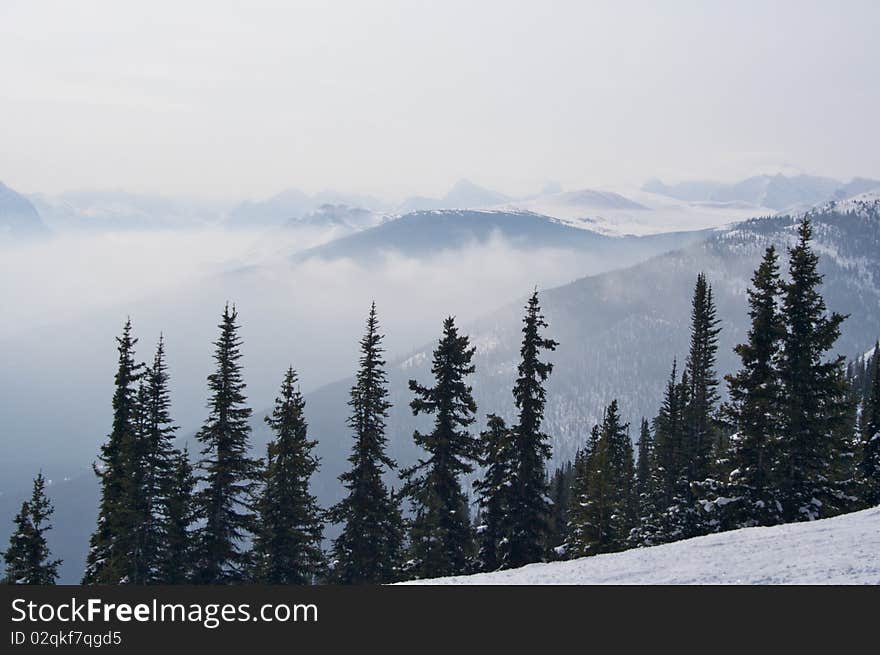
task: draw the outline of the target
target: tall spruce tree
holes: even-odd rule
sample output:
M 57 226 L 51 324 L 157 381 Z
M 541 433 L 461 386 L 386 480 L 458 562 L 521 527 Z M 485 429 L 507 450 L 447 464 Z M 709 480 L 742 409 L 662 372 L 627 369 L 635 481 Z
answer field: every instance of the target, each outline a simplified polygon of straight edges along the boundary
M 654 446 L 653 469 L 654 484 L 651 496 L 642 502 L 645 508 L 639 519 L 639 526 L 634 539 L 638 545 L 649 546 L 685 538 L 687 531 L 687 521 L 692 509 L 688 471 L 689 460 L 685 437 L 686 428 L 685 413 L 690 387 L 686 371 L 678 380 L 676 362 L 673 366 L 658 416 L 654 420 Z
M 746 342 L 736 346 L 735 350 L 741 361 L 741 368 L 736 374 L 726 376 L 731 400 L 722 409 L 736 431 L 729 452 L 731 473 L 720 485 L 714 503 L 723 529 L 776 524 L 782 521 L 780 500 L 777 496 L 777 482 L 772 474 L 778 467 L 778 445 L 783 399 L 779 368 L 782 342 L 785 332 L 779 305 L 781 289 L 778 258 L 775 248 L 770 245 L 754 275 L 748 294 L 750 325 Z
M 348 492 L 347 496 L 329 511 L 330 520 L 343 524 L 341 535 L 334 541 L 332 551 L 331 574 L 334 581 L 343 584 L 372 584 L 392 581 L 400 575 L 400 553 L 403 539 L 399 497 L 387 488 L 382 478 L 383 470 L 393 471 L 397 465 L 386 453 L 387 438 L 385 434 L 386 421 L 391 405 L 388 401 L 387 378 L 376 307 L 373 302 L 368 316 L 365 334 L 360 342 L 359 370 L 350 393 L 348 425 L 354 433 L 354 446 L 348 460 L 352 468 L 338 477 Z
M 502 418 L 491 413 L 487 418 L 487 429 L 480 434 L 481 453 L 479 463 L 483 470 L 483 476 L 472 483 L 477 493 L 479 511 L 476 531 L 478 545 L 477 568 L 483 572 L 495 571 L 502 567 L 506 548 L 509 542 L 510 520 L 509 506 L 514 463 L 513 442 L 511 431 Z
M 550 543 L 556 556 L 564 556 L 566 549 L 566 544 L 568 540 L 569 514 L 571 503 L 571 493 L 574 476 L 574 463 L 569 460 L 556 469 L 551 477 L 549 482 L 552 507 Z
M 868 507 L 880 504 L 880 341 L 875 347 L 869 377 L 869 384 L 862 407 L 860 422 L 861 449 L 860 456 L 860 475 L 865 503 Z
M 185 447 L 172 453 L 170 475 L 163 481 L 164 487 L 163 491 L 164 509 L 158 579 L 164 584 L 175 585 L 188 583 L 193 580 L 196 565 L 197 547 L 193 527 L 196 517 L 196 509 L 194 500 L 195 478 L 188 451 Z
M 216 370 L 207 377 L 210 396 L 208 401 L 209 415 L 196 437 L 203 445 L 199 467 L 198 517 L 202 524 L 199 531 L 199 556 L 195 581 L 204 584 L 226 584 L 247 581 L 251 567 L 251 555 L 248 546 L 256 527 L 254 491 L 259 474 L 259 462 L 249 456 L 250 418 L 252 411 L 247 405 L 240 361 L 241 338 L 238 333 L 237 312 L 226 304 L 219 327 L 221 336 L 214 342 Z
M 413 380 L 409 380 L 409 389 L 416 395 L 410 405 L 414 415 L 424 414 L 433 415 L 434 423 L 431 433 L 414 432 L 413 439 L 427 454 L 427 458 L 420 458 L 417 464 L 403 472 L 406 483 L 404 490 L 411 500 L 413 507 L 410 534 L 409 573 L 421 579 L 467 573 L 473 557 L 473 543 L 467 499 L 461 487 L 460 477 L 473 472 L 473 465 L 479 458 L 480 443 L 468 430 L 475 420 L 476 404 L 466 378 L 476 370 L 471 362 L 475 351 L 467 336 L 459 334 L 453 318 L 448 316 L 443 323 L 443 333 L 433 354 L 432 372 L 435 385 L 426 387 Z
M 636 494 L 639 499 L 650 496 L 653 486 L 653 466 L 654 444 L 648 420 L 643 417 L 640 424 L 639 439 L 637 443 L 638 455 L 638 459 L 636 469 Z
M 597 505 L 601 502 L 596 489 L 592 488 L 594 459 L 599 450 L 600 428 L 598 424 L 593 427 L 586 443 L 576 454 L 574 464 L 574 472 L 570 497 L 570 506 L 568 514 L 568 538 L 564 550 L 567 557 L 580 557 L 589 554 L 598 528 L 596 523 Z
M 556 350 L 557 342 L 541 335 L 542 328 L 548 327 L 541 310 L 536 289 L 527 302 L 522 331 L 523 337 L 520 352 L 521 360 L 518 366 L 518 375 L 513 391 L 514 400 L 517 410 L 517 421 L 512 430 L 513 442 L 513 474 L 510 498 L 510 533 L 504 566 L 515 567 L 541 560 L 546 550 L 549 527 L 550 507 L 547 496 L 545 462 L 550 456 L 549 436 L 541 430 L 546 399 L 544 384 L 553 370 L 553 365 L 540 359 L 542 350 Z
M 145 368 L 139 385 L 135 436 L 129 456 L 129 523 L 131 531 L 132 564 L 129 580 L 137 584 L 164 582 L 160 569 L 166 524 L 168 479 L 173 475 L 174 436 L 177 429 L 170 417 L 169 377 L 165 358 L 164 337 L 160 336 L 152 365 Z
M 673 508 L 684 539 L 719 529 L 717 518 L 706 510 L 708 499 L 717 487 L 715 455 L 720 445 L 720 435 L 717 412 L 719 399 L 716 366 L 719 326 L 711 287 L 703 273 L 697 276 L 692 302 L 690 347 L 683 378 L 688 381 L 687 394 L 683 414 L 683 453 L 686 463 L 686 479 L 688 483 L 683 490 L 679 504 Z
M 101 494 L 97 526 L 90 539 L 83 584 L 117 584 L 128 580 L 131 569 L 130 562 L 132 529 L 131 523 L 133 500 L 130 496 L 132 487 L 131 474 L 132 453 L 137 437 L 138 400 L 137 395 L 143 365 L 136 362 L 134 348 L 138 340 L 133 336 L 131 320 L 127 319 L 121 336 L 117 337 L 118 361 L 112 405 L 113 409 L 112 429 L 99 455 L 100 462 L 93 467 L 100 480 Z
M 316 498 L 309 491 L 310 479 L 319 466 L 319 459 L 312 453 L 318 442 L 308 439 L 308 427 L 304 414 L 305 402 L 298 386 L 298 377 L 291 366 L 286 372 L 272 414 L 264 419 L 275 435 L 267 447 L 267 456 L 263 490 L 260 502 L 260 525 L 255 545 L 258 580 L 267 584 L 309 584 L 314 582 L 322 569 L 323 559 L 321 544 L 323 533 L 323 515 Z
M 16 529 L 10 537 L 10 545 L 3 555 L 6 567 L 4 582 L 8 584 L 41 585 L 55 584 L 61 560 L 50 560 L 51 555 L 45 535 L 52 527 L 49 521 L 55 509 L 45 494 L 45 480 L 41 472 L 34 480 L 31 500 L 23 502 L 20 512 L 15 517 Z
M 569 554 L 579 556 L 623 550 L 630 542 L 630 532 L 635 526 L 636 508 L 633 452 L 626 425 L 621 422 L 617 400 L 613 400 L 605 410 L 602 426 L 592 433 L 588 455 L 584 460 L 583 470 L 576 480 L 576 486 L 572 495 L 578 499 L 576 510 L 572 515 L 572 532 L 574 536 L 570 544 Z
M 718 432 L 716 422 L 716 407 L 719 399 L 717 374 L 715 369 L 718 344 L 719 326 L 711 288 L 703 273 L 697 276 L 692 303 L 690 347 L 685 370 L 689 383 L 688 397 L 684 412 L 685 430 L 684 436 L 688 462 L 689 480 L 702 480 L 710 474 Z
M 779 368 L 784 394 L 782 418 L 780 471 L 783 514 L 786 521 L 815 519 L 835 513 L 842 502 L 841 481 L 835 479 L 835 461 L 845 445 L 840 437 L 841 426 L 847 420 L 846 385 L 842 357 L 826 358 L 840 334 L 840 326 L 846 317 L 836 313 L 828 314 L 820 289 L 823 277 L 818 271 L 818 258 L 811 246 L 813 230 L 809 218 L 803 218 L 798 229 L 798 242 L 789 251 L 789 281 L 783 284 L 783 312 L 785 323 L 784 346 Z

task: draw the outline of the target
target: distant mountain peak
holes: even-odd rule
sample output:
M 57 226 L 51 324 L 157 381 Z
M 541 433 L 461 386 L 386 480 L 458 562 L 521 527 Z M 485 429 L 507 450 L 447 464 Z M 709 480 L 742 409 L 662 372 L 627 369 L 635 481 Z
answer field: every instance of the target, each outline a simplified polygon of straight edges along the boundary
M 41 218 L 39 213 L 29 199 L 17 192 L 0 181 L 0 238 L 6 237 L 19 238 L 29 238 L 47 235 L 49 231 Z

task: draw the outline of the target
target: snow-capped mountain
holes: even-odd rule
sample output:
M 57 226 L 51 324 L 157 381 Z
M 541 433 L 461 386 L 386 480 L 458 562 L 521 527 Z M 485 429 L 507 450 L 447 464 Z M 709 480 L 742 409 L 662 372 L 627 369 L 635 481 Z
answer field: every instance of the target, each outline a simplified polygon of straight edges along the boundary
M 311 195 L 295 188 L 290 188 L 263 200 L 243 202 L 230 210 L 224 222 L 225 227 L 236 228 L 264 228 L 281 226 L 290 222 L 306 219 L 314 226 L 323 215 L 333 221 L 338 217 L 322 208 L 342 206 L 355 210 L 363 210 L 372 213 L 380 213 L 386 209 L 384 203 L 371 196 L 343 193 L 327 190 Z
M 48 230 L 39 213 L 30 200 L 4 184 L 0 181 L 0 239 L 19 238 L 26 238 L 47 235 Z
M 560 562 L 531 564 L 520 568 L 491 573 L 416 581 L 403 584 L 498 584 L 502 585 L 571 584 L 869 584 L 880 584 L 880 508 L 869 509 L 813 522 L 741 529 L 657 546 Z
M 614 259 L 617 266 L 625 265 L 702 238 L 700 232 L 672 233 L 642 237 L 611 237 L 579 226 L 575 227 L 557 219 L 524 210 L 431 210 L 414 212 L 383 222 L 376 226 L 338 239 L 298 254 L 297 259 L 320 257 L 326 259 L 347 258 L 364 263 L 380 261 L 383 253 L 395 252 L 408 257 L 420 257 L 487 243 L 495 238 L 510 247 L 526 250 L 548 249 L 578 252 L 589 252 L 594 255 Z
M 673 185 L 666 185 L 658 180 L 651 180 L 643 186 L 643 190 L 690 202 L 742 202 L 779 211 L 786 211 L 815 205 L 829 200 L 846 198 L 880 188 L 880 181 L 856 177 L 847 184 L 831 178 L 803 175 L 787 176 L 779 173 L 774 175 L 757 175 L 732 184 L 725 184 L 706 181 L 688 181 Z
M 696 274 L 706 272 L 713 288 L 722 325 L 718 362 L 721 375 L 734 370 L 737 364 L 732 348 L 744 338 L 747 327 L 746 288 L 766 246 L 773 243 L 783 251 L 796 239 L 797 217 L 781 216 L 748 221 L 712 234 L 709 238 L 624 269 L 588 277 L 541 293 L 541 303 L 550 326 L 547 333 L 561 343 L 550 359 L 556 364 L 548 386 L 546 430 L 552 437 L 555 463 L 572 457 L 610 400 L 617 398 L 627 421 L 655 416 L 674 358 L 681 362 L 687 353 L 691 294 Z M 876 202 L 860 214 L 814 209 L 815 248 L 821 255 L 821 271 L 826 275 L 823 289 L 829 309 L 848 314 L 836 351 L 849 355 L 858 354 L 880 334 L 880 205 Z M 513 303 L 464 328 L 477 348 L 473 386 L 481 418 L 491 411 L 509 418 L 513 415 L 511 392 L 518 362 L 522 303 Z M 318 437 L 323 469 L 316 479 L 316 490 L 322 499 L 335 500 L 339 490 L 334 478 L 343 470 L 350 445 L 343 408 L 351 381 L 345 380 L 307 395 L 309 423 Z M 407 379 L 429 380 L 431 343 L 396 361 L 389 369 L 391 399 L 394 405 L 389 423 L 390 453 L 406 466 L 419 455 L 411 440 L 412 430 L 421 425 L 410 415 Z M 255 433 L 265 438 L 265 429 L 255 423 Z
M 412 197 L 407 199 L 398 207 L 397 212 L 403 214 L 419 211 L 441 209 L 477 209 L 495 206 L 506 202 L 511 199 L 503 194 L 477 185 L 468 180 L 464 179 L 457 182 L 442 198 Z
M 65 192 L 57 195 L 35 194 L 31 198 L 41 215 L 52 229 L 60 233 L 192 228 L 208 225 L 216 221 L 220 214 L 213 208 L 203 206 L 195 202 L 155 195 L 132 193 L 119 190 L 83 190 Z

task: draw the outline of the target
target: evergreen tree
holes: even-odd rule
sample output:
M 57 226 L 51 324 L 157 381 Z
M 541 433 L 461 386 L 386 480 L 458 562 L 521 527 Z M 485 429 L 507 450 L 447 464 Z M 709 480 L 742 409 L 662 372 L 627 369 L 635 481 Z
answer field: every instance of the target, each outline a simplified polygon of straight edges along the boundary
M 41 472 L 34 480 L 31 499 L 22 503 L 21 509 L 15 518 L 16 529 L 10 537 L 10 547 L 3 555 L 6 567 L 5 580 L 6 584 L 47 585 L 55 584 L 61 560 L 50 560 L 50 553 L 45 534 L 52 527 L 49 520 L 55 510 L 45 494 L 45 480 Z
M 687 519 L 692 509 L 690 497 L 690 480 L 688 476 L 688 455 L 685 437 L 685 411 L 690 387 L 686 371 L 678 380 L 676 363 L 674 362 L 660 410 L 654 421 L 653 487 L 650 496 L 642 501 L 643 508 L 636 534 L 632 536 L 638 545 L 648 546 L 682 539 L 687 532 Z
M 591 554 L 590 550 L 594 542 L 598 527 L 596 522 L 597 508 L 602 501 L 594 483 L 594 457 L 599 452 L 600 426 L 594 424 L 587 442 L 576 454 L 574 465 L 574 473 L 570 495 L 570 506 L 568 514 L 568 540 L 565 545 L 565 554 L 569 557 L 579 557 Z
M 564 554 L 566 549 L 565 545 L 569 537 L 568 529 L 569 525 L 569 513 L 571 502 L 571 492 L 574 475 L 574 465 L 570 459 L 563 465 L 557 468 L 550 480 L 552 514 L 551 519 L 550 544 L 554 546 L 554 554 L 559 555 Z
M 196 510 L 193 496 L 195 488 L 195 478 L 187 449 L 175 450 L 171 457 L 171 467 L 170 474 L 164 481 L 163 495 L 165 512 L 163 518 L 161 549 L 159 555 L 159 567 L 158 580 L 165 584 L 173 585 L 184 584 L 191 581 L 195 571 L 197 550 L 192 527 L 196 518 L 195 514 Z
M 690 347 L 682 380 L 686 393 L 683 398 L 681 457 L 676 498 L 666 512 L 673 533 L 678 538 L 688 538 L 719 529 L 717 518 L 706 509 L 717 488 L 715 461 L 722 446 L 716 412 L 719 398 L 717 390 L 718 382 L 715 369 L 719 328 L 711 287 L 702 273 L 697 276 L 692 302 Z
M 740 358 L 742 367 L 738 373 L 726 377 L 730 394 L 730 402 L 722 408 L 736 431 L 729 453 L 731 473 L 719 486 L 714 503 L 724 530 L 757 525 L 773 525 L 781 522 L 781 507 L 776 491 L 777 482 L 772 475 L 777 468 L 779 429 L 783 399 L 778 367 L 784 330 L 783 318 L 779 310 L 781 286 L 777 253 L 770 245 L 752 279 L 752 287 L 748 291 L 749 313 L 751 321 L 747 342 L 736 346 L 735 351 Z
M 718 382 L 715 367 L 720 329 L 713 300 L 712 289 L 703 273 L 697 276 L 692 304 L 691 324 L 691 342 L 685 370 L 689 384 L 687 403 L 684 412 L 685 430 L 684 435 L 688 466 L 688 479 L 694 481 L 701 481 L 710 476 L 714 449 L 718 436 L 715 413 L 719 397 L 717 390 Z
M 513 441 L 510 429 L 502 418 L 490 413 L 487 422 L 487 429 L 480 434 L 481 452 L 479 463 L 483 470 L 483 477 L 473 483 L 478 496 L 479 513 L 477 523 L 478 559 L 477 563 L 479 570 L 486 572 L 498 570 L 502 567 L 507 546 L 509 542 L 510 518 L 509 508 L 510 504 L 511 482 L 513 474 Z
M 647 419 L 643 417 L 640 424 L 639 440 L 637 444 L 638 452 L 638 458 L 636 472 L 636 493 L 638 498 L 646 497 L 651 494 L 653 486 L 653 462 L 654 448 L 653 439 Z
M 313 452 L 317 442 L 308 438 L 308 429 L 304 414 L 305 402 L 297 386 L 298 378 L 291 366 L 285 374 L 272 415 L 264 418 L 276 437 L 268 444 L 264 486 L 260 506 L 260 526 L 255 545 L 259 581 L 268 584 L 308 584 L 314 582 L 322 567 L 323 557 L 321 546 L 323 531 L 322 513 L 315 497 L 309 493 L 309 483 L 320 462 Z
M 570 554 L 579 556 L 618 551 L 627 547 L 635 521 L 636 507 L 634 491 L 634 468 L 632 444 L 627 433 L 627 425 L 621 422 L 618 404 L 615 399 L 606 409 L 601 428 L 592 432 L 588 455 L 584 461 L 583 469 L 572 495 L 578 498 L 577 511 L 573 513 L 572 532 L 575 536 L 570 545 Z
M 873 506 L 880 503 L 880 342 L 875 346 L 870 373 L 866 378 L 869 382 L 863 403 L 859 422 L 861 441 L 860 464 L 860 476 L 863 488 L 863 494 L 866 505 Z
M 138 384 L 142 376 L 142 364 L 136 363 L 134 350 L 137 340 L 132 333 L 132 325 L 130 319 L 125 322 L 122 334 L 117 340 L 119 354 L 112 405 L 113 409 L 112 427 L 106 443 L 101 447 L 100 464 L 93 467 L 101 482 L 101 496 L 97 526 L 91 537 L 83 584 L 115 584 L 127 581 L 131 569 L 130 552 L 132 504 L 130 472 L 133 446 L 137 438 Z
M 120 541 L 127 567 L 125 578 L 129 583 L 140 584 L 160 582 L 161 552 L 163 548 L 166 481 L 172 474 L 173 441 L 176 428 L 170 417 L 169 377 L 165 360 L 164 338 L 160 336 L 152 365 L 143 369 L 139 382 L 134 413 L 134 430 L 124 443 L 126 473 L 124 484 L 126 503 L 124 508 L 127 530 Z
M 549 436 L 541 431 L 546 398 L 544 385 L 554 365 L 540 360 L 541 350 L 556 350 L 557 342 L 541 335 L 541 329 L 548 326 L 541 312 L 536 290 L 527 302 L 522 331 L 523 335 L 517 379 L 513 391 L 518 423 L 512 428 L 513 444 L 513 472 L 509 511 L 511 524 L 505 566 L 514 567 L 541 560 L 544 554 L 549 527 L 550 508 L 547 496 L 545 462 L 550 456 Z
M 256 518 L 253 509 L 255 484 L 259 474 L 259 462 L 249 457 L 250 418 L 252 411 L 246 404 L 245 390 L 240 361 L 241 339 L 238 334 L 237 312 L 227 304 L 220 323 L 220 336 L 214 344 L 216 368 L 208 377 L 210 396 L 208 403 L 209 415 L 196 437 L 203 445 L 199 467 L 198 517 L 203 524 L 199 531 L 200 549 L 195 581 L 205 584 L 222 584 L 246 581 L 251 567 L 248 542 L 256 527 Z
M 460 484 L 460 477 L 473 472 L 473 463 L 478 460 L 480 444 L 468 431 L 475 420 L 476 404 L 465 378 L 475 371 L 471 362 L 475 349 L 470 344 L 467 336 L 459 335 L 453 317 L 448 317 L 443 324 L 443 334 L 433 354 L 432 372 L 435 382 L 433 387 L 422 386 L 415 380 L 409 380 L 409 388 L 416 396 L 410 405 L 414 415 L 427 414 L 434 416 L 433 430 L 427 434 L 415 431 L 413 436 L 415 443 L 427 452 L 428 456 L 402 473 L 406 480 L 405 493 L 412 499 L 414 516 L 411 522 L 410 541 L 410 572 L 417 577 L 428 578 L 466 573 L 473 555 L 473 543 L 467 501 Z
M 352 411 L 347 423 L 354 433 L 354 446 L 349 459 L 352 468 L 339 477 L 347 490 L 347 496 L 329 511 L 331 521 L 343 523 L 342 533 L 334 542 L 332 550 L 332 576 L 336 582 L 344 584 L 372 584 L 393 581 L 399 574 L 399 558 L 403 537 L 399 498 L 387 488 L 382 478 L 383 468 L 394 471 L 396 464 L 385 452 L 387 441 L 385 433 L 386 421 L 391 404 L 387 400 L 387 378 L 376 309 L 373 302 L 367 321 L 365 334 L 360 343 L 361 353 L 356 381 L 351 390 L 349 404 Z
M 784 349 L 780 362 L 780 374 L 784 391 L 779 478 L 782 484 L 783 511 L 786 521 L 813 519 L 834 514 L 844 500 L 839 480 L 835 480 L 835 461 L 846 444 L 840 437 L 840 430 L 847 417 L 846 386 L 842 356 L 826 360 L 826 354 L 834 345 L 840 333 L 840 326 L 845 317 L 836 313 L 827 316 L 825 303 L 819 289 L 823 279 L 818 270 L 818 257 L 811 248 L 812 227 L 808 218 L 799 224 L 797 244 L 789 250 L 789 281 L 783 284 L 783 313 L 785 321 Z

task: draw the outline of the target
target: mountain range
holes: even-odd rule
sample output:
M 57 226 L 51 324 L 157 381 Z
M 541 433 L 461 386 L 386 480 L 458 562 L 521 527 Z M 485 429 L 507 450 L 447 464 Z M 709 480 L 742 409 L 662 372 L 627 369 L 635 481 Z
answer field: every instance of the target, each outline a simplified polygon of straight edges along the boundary
M 48 235 L 48 229 L 42 220 L 38 211 L 29 199 L 0 182 L 0 240 L 7 238 L 28 238 Z
M 780 211 L 802 208 L 833 200 L 840 200 L 871 191 L 880 189 L 880 181 L 864 178 L 855 178 L 846 183 L 830 178 L 804 175 L 786 176 L 782 174 L 769 175 L 758 175 L 730 184 L 707 181 L 687 181 L 672 185 L 667 185 L 657 179 L 646 182 L 642 190 L 690 202 L 747 203 Z
M 611 398 L 618 398 L 626 419 L 633 423 L 656 412 L 673 360 L 686 356 L 691 292 L 696 273 L 705 272 L 712 284 L 722 324 L 718 368 L 722 375 L 737 365 L 732 347 L 743 339 L 747 325 L 745 289 L 764 249 L 771 242 L 783 250 L 793 242 L 799 214 L 757 218 L 714 230 L 643 238 L 612 237 L 575 227 L 530 211 L 422 211 L 372 226 L 310 252 L 323 258 L 374 256 L 392 244 L 404 254 L 419 258 L 446 246 L 452 251 L 500 232 L 524 248 L 610 249 L 616 260 L 613 269 L 540 291 L 542 306 L 550 326 L 546 332 L 561 343 L 550 359 L 556 364 L 548 386 L 546 430 L 552 437 L 553 465 L 572 457 Z M 809 211 L 815 226 L 815 242 L 825 279 L 823 290 L 830 310 L 848 314 L 837 351 L 850 356 L 866 352 L 880 333 L 880 194 L 866 193 L 851 199 L 826 202 Z M 523 297 L 462 326 L 477 348 L 473 385 L 481 419 L 490 411 L 512 417 L 511 387 L 516 376 Z M 312 486 L 324 506 L 339 498 L 338 474 L 344 470 L 351 443 L 344 416 L 351 379 L 343 379 L 306 394 L 306 413 L 322 464 Z M 57 554 L 66 559 L 62 579 L 72 583 L 79 574 L 97 503 L 97 486 L 93 475 L 87 471 L 49 487 L 58 509 L 51 541 Z M 389 352 L 389 389 L 394 406 L 389 422 L 389 453 L 403 465 L 411 464 L 418 454 L 411 437 L 413 428 L 425 427 L 423 419 L 410 416 L 407 380 L 429 381 L 431 342 L 399 356 Z M 253 427 L 255 452 L 262 453 L 268 436 L 261 412 L 255 412 Z M 5 530 L 18 498 L 10 493 L 0 496 L 0 516 Z

